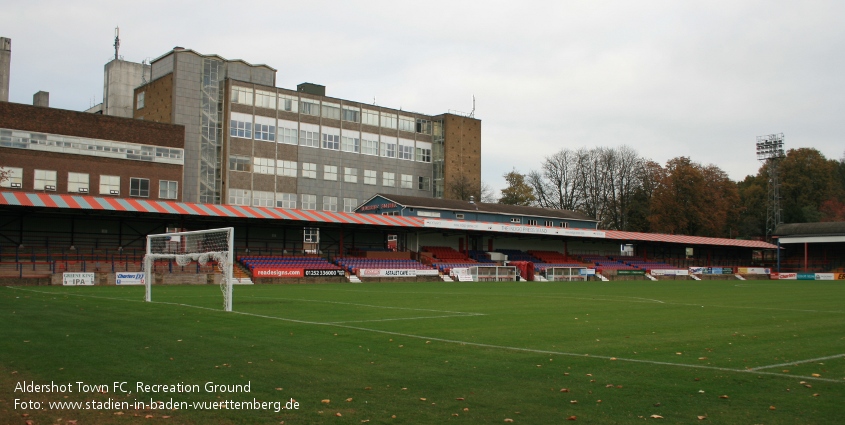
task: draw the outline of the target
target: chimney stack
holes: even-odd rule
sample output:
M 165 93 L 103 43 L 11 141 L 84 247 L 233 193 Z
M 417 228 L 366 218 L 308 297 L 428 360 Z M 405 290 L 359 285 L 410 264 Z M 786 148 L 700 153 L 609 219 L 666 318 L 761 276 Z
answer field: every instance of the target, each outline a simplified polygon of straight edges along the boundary
M 49 92 L 43 91 L 39 91 L 33 95 L 33 105 L 36 106 L 49 107 Z
M 9 98 L 10 77 L 11 47 L 11 38 L 0 37 L 0 101 L 8 102 Z

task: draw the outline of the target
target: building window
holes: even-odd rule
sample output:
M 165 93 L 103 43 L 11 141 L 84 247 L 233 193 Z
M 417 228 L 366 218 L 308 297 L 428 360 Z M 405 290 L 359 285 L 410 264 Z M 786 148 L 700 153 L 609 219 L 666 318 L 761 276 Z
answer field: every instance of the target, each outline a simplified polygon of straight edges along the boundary
M 246 105 L 253 106 L 253 89 L 251 88 L 236 86 L 232 86 L 231 97 L 231 102 Z
M 278 137 L 277 141 L 281 143 L 290 144 L 294 145 L 298 144 L 297 137 L 298 139 L 298 130 L 294 127 L 296 127 L 296 123 L 291 123 L 293 128 L 283 127 L 282 126 L 283 123 L 280 120 L 278 130 Z
M 275 119 L 266 117 L 259 117 L 261 116 L 255 118 L 255 122 L 254 126 L 255 132 L 255 139 L 274 142 L 276 129 L 275 124 Z
M 282 208 L 295 209 L 297 202 L 297 198 L 296 194 L 290 193 L 276 193 L 276 207 Z
M 322 105 L 322 117 L 329 119 L 340 120 L 340 105 L 338 104 L 323 102 Z
M 297 177 L 297 162 L 293 161 L 277 160 L 277 174 L 281 176 Z
M 272 109 L 276 109 L 276 94 L 273 92 L 264 91 L 260 90 L 255 90 L 255 106 L 265 108 Z
M 324 133 L 322 134 L 323 144 L 322 148 L 333 150 L 339 150 L 339 142 L 340 136 L 331 134 Z
M 331 211 L 336 212 L 337 210 L 337 197 L 329 196 L 323 196 L 323 211 Z
M 533 219 L 529 219 L 525 222 L 529 225 L 532 225 L 536 226 L 538 222 L 537 220 Z
M 363 109 L 362 114 L 362 123 L 373 126 L 379 126 L 379 112 L 371 110 Z
M 174 181 L 160 180 L 159 185 L 159 199 L 178 199 L 178 182 Z
M 229 169 L 233 171 L 240 171 L 249 172 L 251 169 L 250 162 L 250 158 L 245 156 L 231 155 L 229 158 Z
M 139 178 L 130 178 L 130 196 L 137 197 L 149 197 L 149 189 L 150 183 L 149 179 Z
M 6 188 L 19 189 L 23 186 L 22 185 L 23 169 L 14 167 L 0 167 L 0 170 L 8 172 L 7 179 L 0 181 L 0 187 Z
M 358 203 L 357 199 L 353 198 L 344 198 L 344 212 L 354 212 L 355 208 L 356 208 Z
M 430 163 L 431 161 L 431 149 L 429 148 L 422 148 L 418 147 L 417 149 L 416 147 L 416 161 Z
M 464 219 L 464 214 L 459 213 L 457 214 L 456 215 L 456 219 Z
M 545 226 L 548 227 L 552 227 L 554 226 L 554 222 L 552 221 L 546 220 L 545 222 Z
M 364 184 L 367 185 L 376 185 L 377 183 L 377 172 L 374 170 L 365 170 L 364 173 Z
M 413 160 L 414 151 L 414 147 L 412 146 L 399 145 L 399 159 L 409 160 Z
M 360 109 L 356 107 L 347 106 L 343 106 L 342 111 L 342 119 L 345 121 L 356 122 L 360 122 Z
M 300 145 L 305 146 L 318 148 L 319 146 L 320 135 L 318 126 L 314 126 L 303 124 L 302 123 L 300 131 Z
M 274 203 L 275 193 L 273 192 L 261 191 L 252 191 L 252 206 L 259 207 L 273 207 Z
M 351 183 L 357 183 L 357 168 L 354 168 L 344 167 L 344 182 Z
M 143 91 L 138 93 L 136 100 L 136 109 L 139 110 L 144 108 L 145 106 L 145 91 L 144 93 Z
M 431 121 L 423 119 L 417 119 L 416 122 L 416 132 L 418 133 L 427 134 L 431 134 Z
M 399 126 L 399 130 L 409 132 L 415 132 L 415 122 L 414 118 L 410 117 L 403 116 L 399 116 L 399 121 L 398 119 Z
M 561 222 L 560 227 L 564 228 L 568 228 L 569 227 L 569 223 L 567 222 Z
M 341 149 L 346 152 L 350 152 L 357 153 L 360 151 L 360 139 L 352 137 L 341 136 Z
M 367 155 L 373 155 L 377 156 L 379 153 L 379 143 L 375 135 L 375 140 L 371 139 L 367 139 L 362 136 L 361 145 L 361 153 Z
M 229 204 L 236 205 L 249 206 L 250 204 L 251 193 L 250 190 L 229 188 L 228 193 L 229 191 Z
M 99 193 L 102 195 L 120 195 L 120 176 L 100 175 L 100 182 Z
M 298 97 L 280 94 L 278 96 L 278 109 L 283 111 L 292 112 L 298 112 Z
M 262 174 L 275 175 L 275 160 L 270 158 L 266 158 L 254 157 L 253 160 L 254 168 L 252 172 Z
M 383 172 L 383 181 L 382 185 L 388 187 L 394 187 L 395 185 L 395 174 L 391 172 Z
M 324 165 L 324 175 L 323 180 L 337 181 L 338 175 L 338 167 L 333 165 Z
M 309 228 L 305 227 L 303 233 L 303 243 L 310 243 L 315 244 L 319 243 L 319 228 Z
M 381 113 L 381 127 L 395 129 L 397 128 L 397 115 L 395 114 Z
M 427 191 L 430 190 L 430 179 L 429 177 L 419 176 L 418 181 L 418 189 Z
M 68 172 L 68 193 L 89 193 L 89 174 L 85 173 L 80 173 Z
M 511 218 L 510 221 L 512 223 L 521 223 L 521 219 L 519 218 Z
M 392 142 L 381 142 L 381 157 L 396 158 L 396 144 Z
M 301 200 L 302 210 L 316 210 L 316 195 L 306 194 L 301 195 L 302 202 Z
M 310 99 L 302 98 L 300 101 L 300 112 L 305 115 L 320 116 L 320 106 L 319 101 L 314 100 Z
M 413 176 L 411 175 L 407 175 L 403 174 L 399 177 L 401 178 L 400 183 L 401 188 L 408 189 L 412 189 L 413 187 Z
M 252 116 L 247 114 L 235 113 L 231 113 L 230 126 L 230 136 L 249 139 L 252 139 Z
M 307 178 L 311 178 L 316 179 L 316 164 L 314 163 L 302 163 L 302 177 Z
M 37 168 L 34 172 L 34 190 L 39 190 L 56 191 L 56 186 L 57 172 L 53 170 L 39 170 Z

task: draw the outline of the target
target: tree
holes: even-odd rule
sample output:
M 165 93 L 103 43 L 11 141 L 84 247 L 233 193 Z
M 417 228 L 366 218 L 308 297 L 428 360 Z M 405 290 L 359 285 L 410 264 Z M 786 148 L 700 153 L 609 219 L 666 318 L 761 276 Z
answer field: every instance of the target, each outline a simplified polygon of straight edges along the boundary
M 446 197 L 450 199 L 469 201 L 472 196 L 475 200 L 480 200 L 482 195 L 480 185 L 474 184 L 473 183 L 470 178 L 463 174 L 460 174 L 445 187 Z
M 821 219 L 820 208 L 823 202 L 833 199 L 841 199 L 843 190 L 836 177 L 838 173 L 838 161 L 826 159 L 818 150 L 811 148 L 789 149 L 786 156 L 779 164 L 779 173 L 781 204 L 783 211 L 783 220 L 787 223 L 813 222 Z
M 485 182 L 481 182 L 481 188 L 480 201 L 484 203 L 498 203 L 498 198 L 496 197 L 494 189 L 490 185 Z
M 498 202 L 501 204 L 527 206 L 533 204 L 536 200 L 531 186 L 526 183 L 525 179 L 525 175 L 519 173 L 515 170 L 505 174 L 504 177 L 508 184 L 507 188 L 501 190 L 502 195 Z

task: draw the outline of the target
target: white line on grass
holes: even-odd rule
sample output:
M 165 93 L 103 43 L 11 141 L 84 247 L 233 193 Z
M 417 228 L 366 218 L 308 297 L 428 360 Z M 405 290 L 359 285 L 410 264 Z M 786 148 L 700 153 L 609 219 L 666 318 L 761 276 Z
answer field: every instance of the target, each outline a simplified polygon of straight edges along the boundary
M 614 359 L 619 361 L 709 370 L 715 370 L 727 372 L 748 373 L 763 375 L 839 383 L 845 383 L 845 381 L 811 376 L 804 376 L 762 371 L 753 369 L 738 369 L 689 364 L 664 362 L 658 361 L 596 355 L 574 353 L 505 346 L 447 339 L 435 337 L 408 334 L 397 332 L 332 323 L 308 321 L 236 311 L 226 312 L 212 308 L 179 303 L 157 301 L 153 303 L 200 309 L 224 314 L 228 313 L 308 325 L 329 326 L 417 339 L 494 349 L 541 354 L 547 354 L 574 357 L 608 360 Z M 145 301 L 76 294 L 64 294 L 74 296 L 117 300 L 121 301 L 140 302 Z M 55 292 L 49 292 L 13 287 L 6 287 L 12 289 L 52 295 L 58 294 Z
M 431 319 L 438 318 L 469 317 L 482 316 L 485 314 L 463 314 L 461 315 L 454 315 L 432 316 L 411 317 L 407 318 L 396 318 L 380 319 L 360 320 L 348 321 L 330 322 L 326 322 L 326 324 L 338 324 L 353 323 L 376 322 L 393 321 L 406 320 L 410 320 Z
M 817 358 L 811 359 L 802 360 L 791 362 L 771 365 L 761 366 L 754 368 L 748 369 L 754 371 L 771 368 L 787 366 L 791 366 L 800 364 L 809 363 L 826 360 L 842 358 L 845 357 L 845 353 L 835 355 Z

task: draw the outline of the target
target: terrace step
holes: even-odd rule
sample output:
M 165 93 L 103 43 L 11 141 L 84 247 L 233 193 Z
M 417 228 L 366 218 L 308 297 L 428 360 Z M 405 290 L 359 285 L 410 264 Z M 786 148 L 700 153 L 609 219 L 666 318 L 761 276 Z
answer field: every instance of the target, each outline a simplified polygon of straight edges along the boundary
M 654 281 L 658 281 L 658 279 L 650 274 L 651 273 L 645 273 L 645 277 L 649 279 L 650 280 Z
M 236 284 L 251 285 L 255 283 L 248 277 L 243 277 L 239 278 L 233 278 L 233 284 Z
M 445 274 L 440 276 L 443 281 L 448 282 L 454 282 L 454 281 L 449 275 L 445 275 Z
M 610 280 L 601 274 L 597 272 L 595 276 L 599 278 L 602 281 L 610 281 Z
M 348 277 L 349 282 L 354 283 L 360 283 L 362 282 L 357 275 L 353 274 L 350 274 Z
M 535 274 L 534 279 L 534 281 L 549 281 L 546 278 L 541 275 L 537 274 Z
M 458 279 L 458 281 L 463 282 L 473 282 L 473 279 L 471 275 L 466 275 L 460 274 L 462 275 L 457 275 Z

